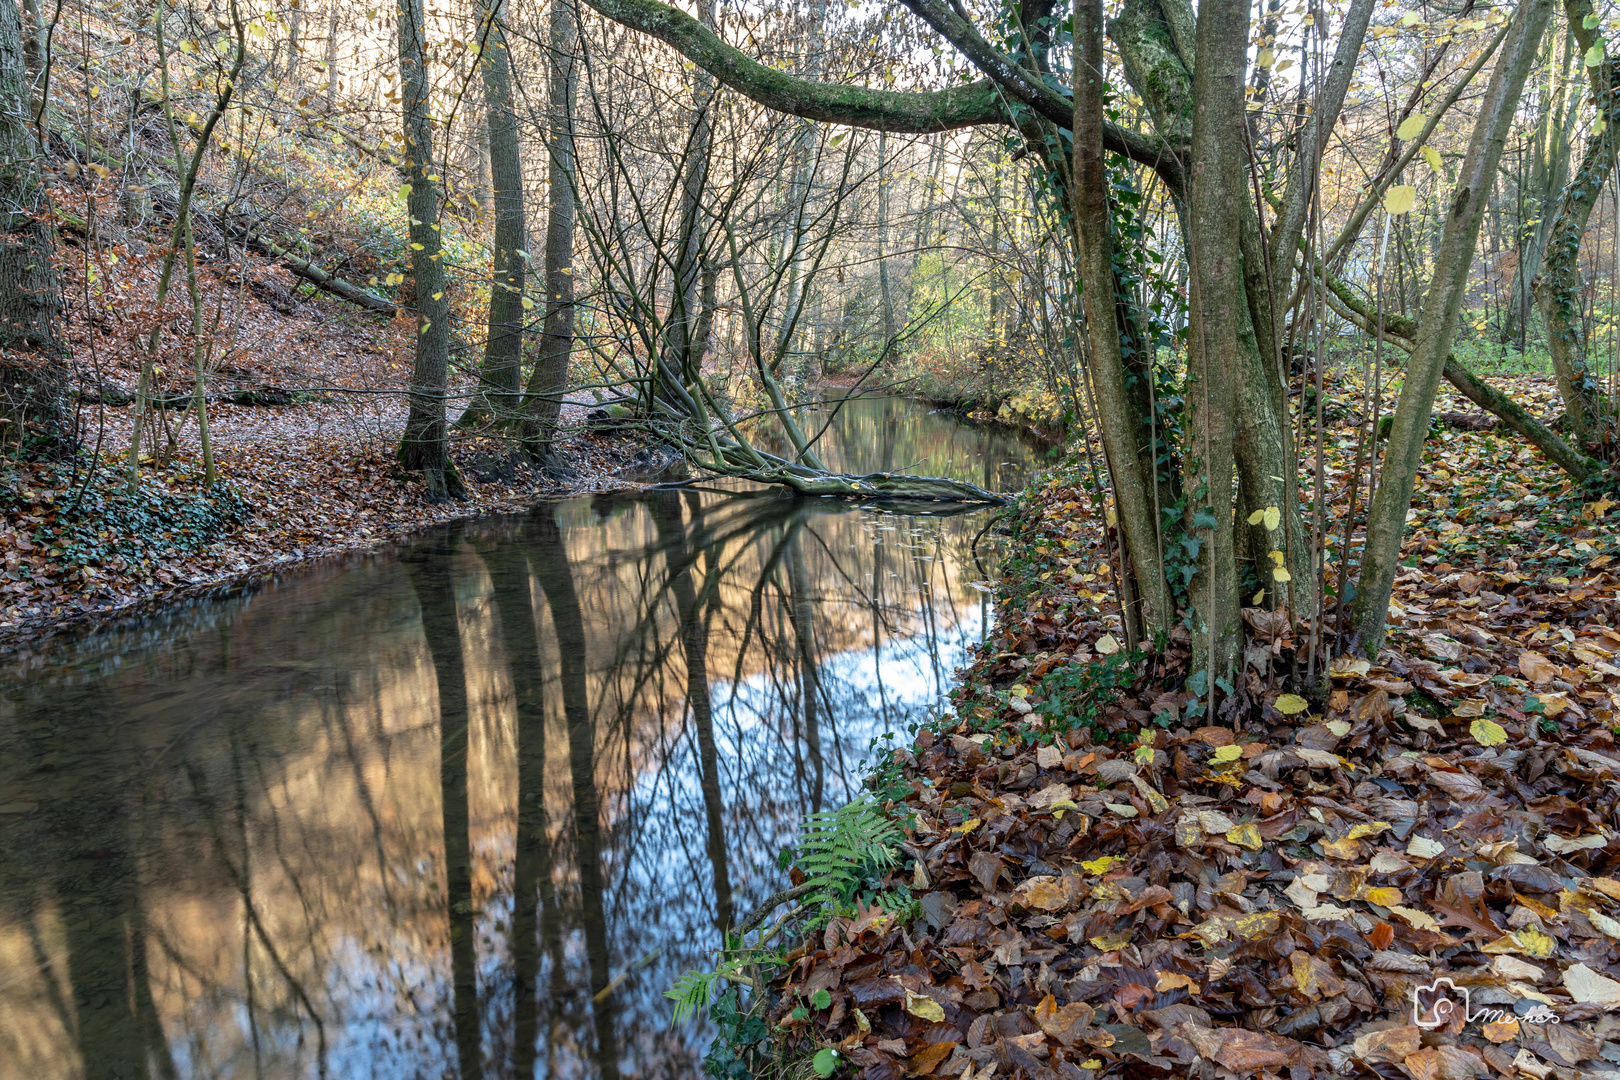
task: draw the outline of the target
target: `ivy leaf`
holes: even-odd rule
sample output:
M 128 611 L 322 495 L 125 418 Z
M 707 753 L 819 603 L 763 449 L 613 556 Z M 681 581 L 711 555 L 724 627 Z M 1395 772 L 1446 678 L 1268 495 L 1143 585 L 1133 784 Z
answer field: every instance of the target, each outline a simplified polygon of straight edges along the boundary
M 1428 119 L 1426 115 L 1419 113 L 1413 113 L 1401 124 L 1396 133 L 1398 138 L 1405 140 L 1413 139 L 1421 133 Z

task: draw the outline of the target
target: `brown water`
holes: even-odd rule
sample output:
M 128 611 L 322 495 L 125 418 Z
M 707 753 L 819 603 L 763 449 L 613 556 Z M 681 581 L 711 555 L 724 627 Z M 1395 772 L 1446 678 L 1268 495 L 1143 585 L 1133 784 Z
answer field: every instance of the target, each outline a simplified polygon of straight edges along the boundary
M 697 1077 L 709 1032 L 670 1028 L 664 989 L 718 945 L 721 930 L 783 884 L 773 862 L 803 813 L 847 802 L 874 747 L 941 703 L 954 669 L 985 628 L 990 549 L 985 512 L 927 515 L 756 492 L 681 491 L 583 497 L 442 529 L 395 553 L 325 565 L 253 592 L 199 604 L 55 647 L 0 676 L 0 1078 Z M 1015 489 L 1031 451 L 899 400 L 854 402 L 834 421 L 825 454 L 844 468 L 920 470 Z

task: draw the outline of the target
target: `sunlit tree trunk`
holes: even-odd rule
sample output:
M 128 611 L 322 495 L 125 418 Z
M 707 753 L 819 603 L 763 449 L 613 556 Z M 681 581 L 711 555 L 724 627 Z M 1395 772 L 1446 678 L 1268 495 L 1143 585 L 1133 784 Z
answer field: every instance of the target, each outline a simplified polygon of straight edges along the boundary
M 524 304 L 527 281 L 527 222 L 524 198 L 521 146 L 513 103 L 510 56 L 503 20 L 504 0 L 491 0 L 485 11 L 479 64 L 484 78 L 488 149 L 494 219 L 491 285 L 485 353 L 477 396 L 458 422 L 462 427 L 473 424 L 492 414 L 498 419 L 514 415 L 518 401 L 526 320 Z
M 574 4 L 558 1 L 551 6 L 548 47 L 549 157 L 549 206 L 546 231 L 544 285 L 546 290 L 542 336 L 535 367 L 528 384 L 522 434 L 531 457 L 552 465 L 559 416 L 566 387 L 575 326 L 573 251 L 576 217 L 574 122 L 578 75 L 577 67 L 578 29 Z
M 466 493 L 449 454 L 446 410 L 449 372 L 449 305 L 439 223 L 440 209 L 433 157 L 431 95 L 425 64 L 425 15 L 422 0 L 398 0 L 398 54 L 405 146 L 404 169 L 411 187 L 407 197 L 412 269 L 416 293 L 415 358 L 411 381 L 410 410 L 398 455 L 404 469 L 421 474 L 429 499 L 461 497 Z
M 1418 334 L 1394 414 L 1377 490 L 1370 512 L 1353 610 L 1354 646 L 1375 659 L 1382 645 L 1387 613 L 1411 500 L 1436 390 L 1449 354 L 1454 330 L 1466 290 L 1477 236 L 1505 141 L 1511 128 L 1522 87 L 1532 65 L 1551 9 L 1551 0 L 1522 0 L 1484 95 L 1454 193 L 1446 209 L 1444 231 L 1422 311 Z

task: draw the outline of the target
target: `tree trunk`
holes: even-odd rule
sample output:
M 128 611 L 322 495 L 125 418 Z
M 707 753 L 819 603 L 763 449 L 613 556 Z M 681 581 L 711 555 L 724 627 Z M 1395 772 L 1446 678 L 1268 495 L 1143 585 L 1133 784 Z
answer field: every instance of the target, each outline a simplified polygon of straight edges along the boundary
M 1614 124 L 1620 123 L 1620 58 L 1606 57 L 1601 65 L 1590 70 L 1593 94 L 1605 129 L 1590 140 L 1580 165 L 1560 196 L 1547 241 L 1542 268 L 1532 287 L 1542 313 L 1547 343 L 1557 383 L 1576 443 L 1584 449 L 1600 441 L 1604 412 L 1600 399 L 1600 384 L 1587 368 L 1587 343 L 1580 311 L 1581 271 L 1578 256 L 1590 215 L 1614 166 L 1616 157 Z M 1590 0 L 1566 0 L 1567 18 L 1579 48 L 1583 53 L 1600 41 L 1596 30 L 1585 28 L 1584 19 L 1593 12 Z
M 552 466 L 562 400 L 566 387 L 575 326 L 573 267 L 573 249 L 576 218 L 574 116 L 578 78 L 575 55 L 578 43 L 577 12 L 571 3 L 553 3 L 550 14 L 548 55 L 550 128 L 549 135 L 549 205 L 545 255 L 545 313 L 539 354 L 528 386 L 522 435 L 531 457 Z
M 335 105 L 335 98 L 338 80 L 338 28 L 339 24 L 337 0 L 327 0 L 330 5 L 328 16 L 328 29 L 325 58 L 326 70 L 325 102 L 327 114 L 331 114 Z
M 495 213 L 491 289 L 485 352 L 478 393 L 458 424 L 467 427 L 492 414 L 498 421 L 513 416 L 517 410 L 526 319 L 524 305 L 527 281 L 527 222 L 524 202 L 521 145 L 513 104 L 510 56 L 502 18 L 502 0 L 489 0 L 479 60 L 484 79 L 492 201 Z
M 1528 319 L 1536 302 L 1532 287 L 1553 228 L 1552 205 L 1568 180 L 1572 144 L 1571 131 L 1581 96 L 1569 88 L 1570 62 L 1581 51 L 1564 45 L 1565 36 L 1548 39 L 1549 52 L 1545 98 L 1531 152 L 1533 156 L 1527 203 L 1522 210 L 1534 218 L 1534 225 L 1522 228 L 1518 237 L 1518 257 L 1502 329 L 1502 341 L 1523 343 Z
M 1076 0 L 1074 14 L 1076 57 L 1073 175 L 1071 188 L 1091 375 L 1122 540 L 1131 567 L 1141 612 L 1126 611 L 1126 629 L 1132 645 L 1139 634 L 1156 638 L 1170 631 L 1176 612 L 1164 571 L 1155 488 L 1157 481 L 1153 439 L 1135 394 L 1122 347 L 1116 291 L 1109 186 L 1103 155 L 1104 80 L 1101 0 Z
M 712 107 L 716 86 L 713 76 L 699 68 L 693 76 L 690 133 L 686 145 L 679 216 L 679 230 L 672 276 L 670 309 L 665 321 L 666 366 L 687 387 L 700 377 L 704 341 L 698 336 L 701 317 L 699 294 L 706 248 L 703 209 L 708 181 L 713 128 Z M 713 4 L 708 0 L 700 0 L 699 18 L 706 26 L 713 22 Z
M 30 97 L 21 20 L 15 3 L 0 3 L 0 152 L 5 162 L 0 177 L 5 210 L 0 222 L 0 455 L 8 445 L 16 445 L 20 456 L 59 456 L 71 453 L 76 444 L 73 411 L 70 404 L 68 370 L 55 332 L 61 293 L 53 260 L 53 234 L 44 217 L 46 206 L 35 141 L 28 128 Z
M 879 132 L 878 150 L 877 193 L 877 220 L 876 239 L 881 311 L 884 340 L 884 348 L 888 348 L 896 334 L 896 324 L 888 261 L 886 256 L 888 244 L 890 183 L 887 142 L 887 130 Z
M 1484 96 L 1450 206 L 1446 208 L 1444 229 L 1421 316 L 1418 334 L 1395 412 L 1376 494 L 1370 512 L 1353 610 L 1354 632 L 1353 646 L 1375 659 L 1383 643 L 1387 613 L 1411 500 L 1435 393 L 1449 354 L 1453 332 L 1468 283 L 1468 275 L 1485 206 L 1522 89 L 1535 57 L 1551 8 L 1551 0 L 1522 0 Z
M 398 457 L 406 470 L 422 474 L 429 499 L 465 496 L 465 491 L 448 453 L 446 409 L 449 363 L 448 305 L 439 226 L 440 209 L 434 174 L 430 89 L 425 68 L 425 24 L 423 0 L 398 0 L 398 50 L 405 146 L 405 170 L 410 186 L 407 204 L 418 321 L 409 413 Z
M 287 16 L 288 34 L 287 38 L 288 54 L 284 74 L 284 80 L 290 84 L 295 82 L 300 59 L 301 43 L 302 0 L 294 0 Z
M 1232 294 L 1243 282 L 1239 210 L 1249 199 L 1234 133 L 1245 125 L 1244 96 L 1249 7 L 1245 0 L 1204 0 L 1197 22 L 1188 239 L 1191 250 L 1192 287 L 1187 389 L 1190 434 L 1182 487 L 1188 498 L 1183 527 L 1188 536 L 1200 540 L 1197 573 L 1188 588 L 1198 619 L 1194 634 L 1196 666 L 1207 674 L 1211 699 L 1220 680 L 1233 678 L 1241 651 L 1242 633 L 1234 551 L 1233 497 L 1237 388 L 1242 369 L 1245 305 L 1233 304 Z

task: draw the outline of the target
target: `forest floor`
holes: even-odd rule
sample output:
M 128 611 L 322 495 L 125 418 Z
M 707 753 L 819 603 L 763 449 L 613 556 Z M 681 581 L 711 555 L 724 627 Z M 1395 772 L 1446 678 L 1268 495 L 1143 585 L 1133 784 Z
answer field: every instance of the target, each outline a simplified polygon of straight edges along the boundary
M 586 429 L 582 404 L 565 405 L 564 422 L 572 430 L 559 449 L 570 474 L 560 480 L 510 462 L 506 443 L 470 437 L 454 437 L 451 448 L 469 492 L 466 500 L 430 502 L 419 482 L 396 468 L 395 454 L 406 413 L 414 324 L 409 315 L 392 321 L 294 287 L 296 279 L 274 265 L 248 257 L 253 286 L 241 292 L 239 341 L 210 382 L 209 422 L 220 483 L 206 492 L 195 412 L 177 409 L 164 414 L 174 433 L 162 427 L 145 435 L 139 493 L 128 494 L 125 477 L 133 407 L 85 402 L 79 412 L 86 452 L 77 462 L 6 466 L 0 474 L 0 643 L 35 640 L 58 629 L 98 621 L 265 575 L 319 557 L 380 547 L 434 523 L 467 516 L 522 509 L 539 499 L 632 485 L 620 476 L 645 460 L 639 441 Z M 127 393 L 139 370 L 132 361 L 121 364 L 105 319 L 96 328 L 98 383 Z M 67 328 L 77 357 L 91 358 L 89 330 L 76 311 Z M 167 393 L 186 393 L 189 373 L 169 372 Z M 246 393 L 281 404 L 234 405 L 226 399 Z M 88 476 L 92 455 L 100 463 L 95 477 Z
M 1443 401 L 1419 481 L 1387 648 L 1375 665 L 1316 648 L 1324 689 L 1302 698 L 1309 637 L 1285 618 L 1254 607 L 1239 710 L 1209 718 L 1180 686 L 1189 660 L 1185 639 L 1154 657 L 1124 650 L 1107 558 L 1082 469 L 1055 470 L 1009 511 L 1010 549 L 1001 565 L 996 628 L 954 694 L 954 711 L 920 728 L 868 781 L 905 836 L 900 864 L 849 910 L 821 917 L 777 974 L 770 1020 L 778 1060 L 850 1065 L 862 1077 L 1284 1077 L 1375 1076 L 1423 1079 L 1620 1077 L 1620 710 L 1614 500 L 1582 493 L 1510 434 L 1481 429 L 1458 402 Z M 1328 502 L 1342 516 L 1353 449 L 1341 431 L 1327 442 Z M 1551 419 L 1555 395 L 1544 378 L 1517 377 L 1508 389 Z M 733 1054 L 762 1029 L 731 1026 Z

